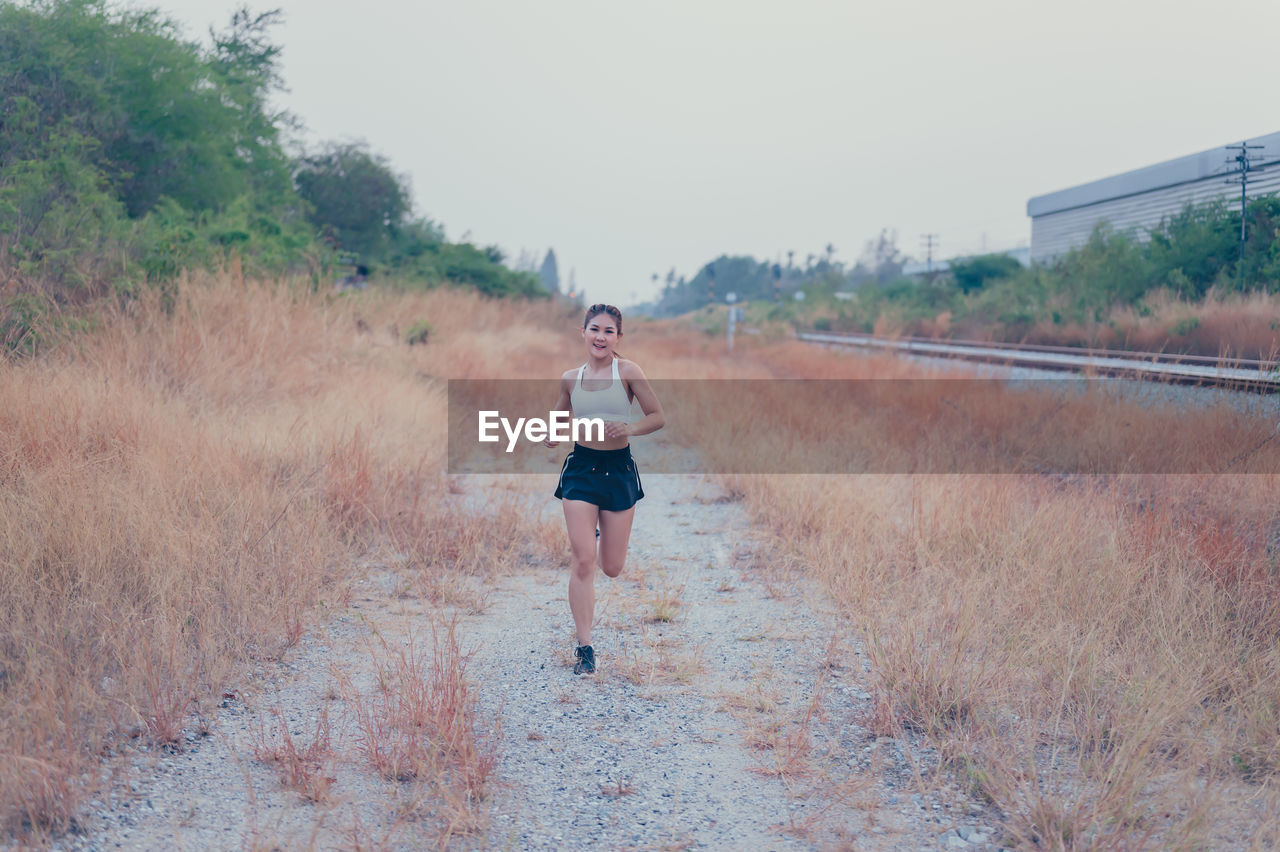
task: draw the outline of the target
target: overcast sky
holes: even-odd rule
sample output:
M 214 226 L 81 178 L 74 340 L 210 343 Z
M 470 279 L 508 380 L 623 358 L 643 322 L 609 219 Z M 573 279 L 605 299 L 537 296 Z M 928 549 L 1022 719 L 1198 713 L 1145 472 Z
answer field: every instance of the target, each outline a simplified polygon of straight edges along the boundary
M 837 259 L 852 262 L 881 227 L 896 230 L 902 250 L 921 257 L 922 234 L 937 233 L 942 257 L 1028 243 L 1027 198 L 1145 165 L 1279 130 L 1274 63 L 1280 11 L 1276 0 L 1054 0 L 900 0 L 876 3 L 823 0 L 649 0 L 624 4 L 607 0 L 452 0 L 448 2 L 276 0 L 286 18 L 277 32 L 288 90 L 279 102 L 303 121 L 309 141 L 364 139 L 411 180 L 417 212 L 443 224 L 449 236 L 502 247 L 510 257 L 555 248 L 564 282 L 571 267 L 589 299 L 625 304 L 654 294 L 651 275 L 671 268 L 688 277 L 720 253 L 802 259 L 833 243 Z M 144 0 L 170 13 L 193 39 L 227 23 L 235 3 L 218 0 Z

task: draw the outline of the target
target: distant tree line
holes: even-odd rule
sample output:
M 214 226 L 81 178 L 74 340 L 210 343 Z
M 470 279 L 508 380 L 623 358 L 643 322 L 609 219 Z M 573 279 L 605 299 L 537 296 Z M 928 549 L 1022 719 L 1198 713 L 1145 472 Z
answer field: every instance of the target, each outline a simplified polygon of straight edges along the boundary
M 657 299 L 649 308 L 655 315 L 666 316 L 676 315 L 705 306 L 712 300 L 723 304 L 728 293 L 733 293 L 739 301 L 765 301 L 780 298 L 792 299 L 797 291 L 804 291 L 807 296 L 821 298 L 843 290 L 849 291 L 869 283 L 884 283 L 899 277 L 906 259 L 896 245 L 896 233 L 885 228 L 876 238 L 867 242 L 857 262 L 849 267 L 834 258 L 835 246 L 828 244 L 822 254 L 808 254 L 803 264 L 796 263 L 795 252 L 787 252 L 786 263 L 764 261 L 748 256 L 721 255 L 703 267 L 691 278 L 679 277 L 671 270 Z
M 505 268 L 500 250 L 447 241 L 439 225 L 413 214 L 408 182 L 364 144 L 327 144 L 305 154 L 286 151 L 285 136 L 295 120 L 271 107 L 269 96 L 280 87 L 280 48 L 269 37 L 279 11 L 256 14 L 241 8 L 207 46 L 183 40 L 174 24 L 157 10 L 118 7 L 103 0 L 36 0 L 24 3 L 0 1 L 0 298 L 29 298 L 32 293 L 62 301 L 154 285 L 168 286 L 183 267 L 213 267 L 235 261 L 252 273 L 305 272 L 321 283 L 340 262 L 358 263 L 402 281 L 462 281 L 494 295 L 545 293 L 534 276 Z
M 858 263 L 849 269 L 826 256 L 809 256 L 803 266 L 791 262 L 775 265 L 748 257 L 718 257 L 688 281 L 670 275 L 653 310 L 664 315 L 683 313 L 707 305 L 713 282 L 716 301 L 722 303 L 727 291 L 747 300 L 773 300 L 775 269 L 783 296 L 803 289 L 817 326 L 871 332 L 882 318 L 890 318 L 894 328 L 909 329 L 945 314 L 950 324 L 970 319 L 969 327 L 989 329 L 1006 338 L 1015 338 L 1038 322 L 1052 325 L 1102 323 L 1110 310 L 1124 305 L 1143 310 L 1144 301 L 1158 293 L 1191 301 L 1202 300 L 1209 293 L 1280 291 L 1280 197 L 1266 196 L 1249 200 L 1245 212 L 1246 237 L 1242 253 L 1240 208 L 1224 200 L 1190 205 L 1145 232 L 1120 232 L 1101 222 L 1084 244 L 1049 261 L 1025 267 L 1009 255 L 989 254 L 952 260 L 949 271 L 928 276 L 902 276 L 903 256 L 889 230 L 868 243 Z M 831 298 L 842 290 L 846 299 Z
M 1240 207 L 1222 200 L 1190 205 L 1145 232 L 1119 232 L 1105 222 L 1099 223 L 1085 243 L 1045 263 L 1024 267 L 1009 256 L 985 255 L 952 261 L 949 273 L 929 278 L 902 278 L 859 290 L 853 300 L 838 309 L 829 321 L 835 327 L 871 330 L 882 316 L 892 316 L 901 327 L 946 313 L 954 323 L 972 320 L 970 326 L 994 329 L 1005 338 L 1015 339 L 1039 322 L 1049 326 L 1103 323 L 1114 308 L 1132 306 L 1141 314 L 1158 294 L 1196 303 L 1211 293 L 1280 292 L 1280 198 L 1268 196 L 1251 199 L 1245 208 L 1246 236 L 1242 253 Z

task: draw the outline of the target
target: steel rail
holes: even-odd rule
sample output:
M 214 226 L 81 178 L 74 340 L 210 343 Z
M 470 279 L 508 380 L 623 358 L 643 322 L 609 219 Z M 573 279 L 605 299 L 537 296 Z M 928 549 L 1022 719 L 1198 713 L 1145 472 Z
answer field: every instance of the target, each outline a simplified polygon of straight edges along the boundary
M 1201 356 L 1179 356 L 1166 353 L 1127 352 L 1114 350 L 1086 350 L 1069 347 L 987 343 L 972 341 L 946 341 L 923 338 L 883 338 L 867 335 L 800 332 L 796 337 L 803 341 L 828 345 L 846 346 L 1007 365 L 1112 376 L 1121 376 L 1174 383 L 1224 387 L 1261 392 L 1280 392 L 1280 363 L 1246 359 L 1220 359 Z

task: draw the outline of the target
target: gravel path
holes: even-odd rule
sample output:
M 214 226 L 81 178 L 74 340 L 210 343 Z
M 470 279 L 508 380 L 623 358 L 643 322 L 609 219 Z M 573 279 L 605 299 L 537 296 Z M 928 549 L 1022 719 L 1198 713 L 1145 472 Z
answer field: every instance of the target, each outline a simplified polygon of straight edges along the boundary
M 597 617 L 593 635 L 599 671 L 591 678 L 571 674 L 573 637 L 564 569 L 528 575 L 513 581 L 486 613 L 463 624 L 464 634 L 480 650 L 472 667 L 487 707 L 502 714 L 506 738 L 499 770 L 500 790 L 491 798 L 488 849 L 636 849 L 985 848 L 996 832 L 981 829 L 981 812 L 950 791 L 945 804 L 917 774 L 931 765 L 928 754 L 913 754 L 901 740 L 878 740 L 859 726 L 872 698 L 862 688 L 864 657 L 803 594 L 807 584 L 758 564 L 765 551 L 742 511 L 713 484 L 691 476 L 645 476 L 646 497 L 637 511 L 627 566 L 619 580 L 597 577 Z M 643 469 L 646 448 L 636 450 Z
M 596 676 L 576 678 L 571 671 L 573 639 L 564 570 L 520 578 L 485 615 L 464 625 L 464 635 L 483 650 L 474 669 L 487 707 L 501 711 L 507 737 L 499 772 L 502 790 L 492 799 L 490 845 L 526 848 L 654 847 L 689 843 L 724 848 L 762 848 L 797 845 L 776 833 L 802 804 L 789 796 L 784 781 L 752 772 L 758 757 L 746 749 L 729 705 L 753 687 L 786 683 L 793 700 L 803 700 L 813 669 L 805 637 L 816 630 L 803 615 L 781 623 L 777 603 L 743 591 L 723 535 L 705 535 L 732 514 L 730 507 L 702 501 L 676 476 L 647 477 L 648 497 L 637 517 L 628 569 L 618 581 L 597 580 Z
M 864 655 L 802 582 L 762 563 L 769 552 L 737 504 L 700 476 L 650 475 L 637 513 L 627 567 L 618 580 L 597 577 L 596 676 L 573 676 L 566 568 L 535 567 L 499 582 L 481 612 L 462 616 L 456 626 L 485 720 L 501 722 L 500 756 L 488 799 L 479 805 L 475 828 L 446 842 L 456 849 L 921 849 L 994 848 L 993 818 L 932 773 L 936 757 L 906 741 L 875 737 L 862 727 L 868 716 Z M 376 660 L 412 646 L 431 654 L 431 625 L 450 615 L 421 602 L 393 566 L 369 564 L 346 603 L 304 637 L 282 662 L 264 663 L 224 701 L 206 736 L 192 729 L 185 750 L 131 750 L 110 795 L 93 804 L 84 834 L 62 838 L 57 849 L 177 849 L 414 848 L 439 845 L 443 810 L 426 790 L 377 776 L 364 758 L 352 697 L 375 690 Z M 331 792 L 316 804 L 282 783 L 276 764 L 259 759 L 263 743 L 279 744 L 275 713 L 284 718 L 300 750 L 314 740 L 322 719 L 329 721 L 329 746 L 320 776 L 332 779 Z M 646 454 L 681 451 L 658 442 L 636 448 L 643 471 Z M 528 477 L 527 488 L 551 492 L 543 477 Z M 559 503 L 548 496 L 547 515 L 559 518 Z M 476 502 L 484 486 L 476 485 L 465 499 Z

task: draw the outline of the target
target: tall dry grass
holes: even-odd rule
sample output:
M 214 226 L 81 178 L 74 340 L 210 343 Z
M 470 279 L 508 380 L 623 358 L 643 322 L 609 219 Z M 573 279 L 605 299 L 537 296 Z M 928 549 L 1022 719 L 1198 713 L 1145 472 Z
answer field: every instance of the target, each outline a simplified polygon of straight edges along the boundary
M 427 584 L 456 569 L 472 573 L 503 570 L 534 542 L 514 512 L 510 524 L 476 525 L 446 496 L 444 378 L 538 373 L 563 353 L 554 307 L 489 301 L 467 292 L 316 294 L 284 282 L 245 285 L 217 276 L 184 282 L 176 305 L 146 300 L 100 316 L 92 332 L 64 340 L 34 360 L 0 363 L 0 811 L 9 829 L 32 841 L 74 827 L 79 804 L 101 780 L 98 757 L 132 736 L 181 747 L 185 730 L 212 712 L 211 702 L 240 663 L 276 656 L 297 639 L 307 607 L 339 596 L 357 555 L 384 547 L 408 554 Z M 403 332 L 420 319 L 433 327 L 426 345 L 409 346 Z
M 778 570 L 801 569 L 823 584 L 869 652 L 875 707 L 862 721 L 876 735 L 920 737 L 937 747 L 947 770 L 1005 816 L 1006 843 L 1038 848 L 1193 848 L 1266 842 L 1280 823 L 1280 803 L 1270 791 L 1280 771 L 1280 569 L 1280 478 L 1274 472 L 1249 475 L 1016 476 L 1012 475 L 803 475 L 731 476 L 727 481 L 774 543 Z M 772 386 L 755 396 L 742 384 L 736 398 L 708 411 L 681 407 L 695 422 L 671 425 L 720 470 L 751 454 L 814 471 L 840 455 L 839 443 L 860 442 L 890 457 L 940 419 L 960 432 L 936 436 L 945 457 L 963 461 L 966 445 L 982 460 L 993 434 L 1019 434 L 1041 409 L 1069 431 L 1123 422 L 1153 443 L 1177 443 L 1179 428 L 1197 433 L 1177 453 L 1220 453 L 1219 466 L 1274 426 L 1227 409 L 1206 413 L 1196 430 L 1185 429 L 1188 415 L 1088 397 L 1072 401 L 1023 395 L 1018 406 L 994 398 L 981 418 L 957 419 L 940 398 L 911 412 L 869 410 L 854 400 L 826 399 L 803 411 L 787 410 Z M 792 378 L 906 377 L 916 368 L 783 343 L 739 350 L 744 372 Z
M 10 827 L 37 838 L 68 827 L 98 777 L 97 756 L 130 735 L 175 743 L 241 662 L 280 654 L 295 639 L 308 604 L 338 596 L 357 553 L 390 547 L 420 573 L 425 594 L 449 598 L 452 576 L 501 570 L 534 548 L 564 547 L 544 528 L 524 528 L 512 506 L 493 510 L 500 523 L 475 525 L 446 497 L 444 379 L 555 377 L 577 361 L 579 318 L 546 306 L 485 301 L 466 293 L 315 295 L 282 284 L 239 286 L 225 277 L 188 282 L 172 311 L 147 303 L 103 318 L 98 328 L 23 364 L 0 363 L 0 744 L 0 802 Z M 1010 842 L 1049 848 L 1205 846 L 1264 831 L 1268 817 L 1231 803 L 1242 790 L 1262 802 L 1280 769 L 1280 669 L 1275 514 L 1280 481 L 1274 476 L 737 476 L 728 483 L 776 545 L 777 565 L 807 572 L 827 589 L 872 656 L 875 711 L 862 721 L 879 733 L 927 738 L 940 749 L 950 771 L 1004 813 Z M 628 320 L 621 348 L 654 378 L 911 378 L 919 370 L 892 360 L 855 358 L 794 343 L 743 339 L 730 359 L 720 341 L 673 323 Z M 911 425 L 830 403 L 829 418 L 815 418 L 745 395 L 726 409 L 670 411 L 668 430 L 714 459 L 731 433 L 738 452 L 791 453 L 810 470 L 829 443 L 829 422 L 849 420 L 886 448 Z M 993 406 L 974 422 L 991 434 L 1021 428 L 1028 408 Z M 1202 430 L 1219 444 L 1245 446 L 1249 422 L 1225 414 Z M 1158 441 L 1168 436 L 1172 421 L 1128 411 Z M 1098 409 L 1064 413 L 1054 401 L 1044 410 L 1081 430 Z M 425 346 L 408 346 L 402 335 L 418 319 L 433 326 Z
M 1275 293 L 1221 293 L 1211 290 L 1200 302 L 1190 302 L 1163 291 L 1154 291 L 1146 296 L 1138 306 L 1122 306 L 1112 309 L 1104 322 L 1085 324 L 1039 322 L 1025 336 L 1026 342 L 1066 345 L 1079 345 L 1153 352 L 1174 352 L 1197 355 L 1262 360 L 1274 363 L 1280 355 L 1280 300 Z
M 501 723 L 482 720 L 476 692 L 466 674 L 466 658 L 458 644 L 455 621 L 433 629 L 433 651 L 429 654 L 418 648 L 410 635 L 407 650 L 390 646 L 382 637 L 370 654 L 376 674 L 374 688 L 363 693 L 345 673 L 340 678 L 341 690 L 356 716 L 358 749 L 367 765 L 388 780 L 413 783 L 418 792 L 413 806 L 396 815 L 405 820 L 420 811 L 437 823 L 440 848 L 446 848 L 453 836 L 477 833 L 484 823 L 476 811 L 498 762 Z

